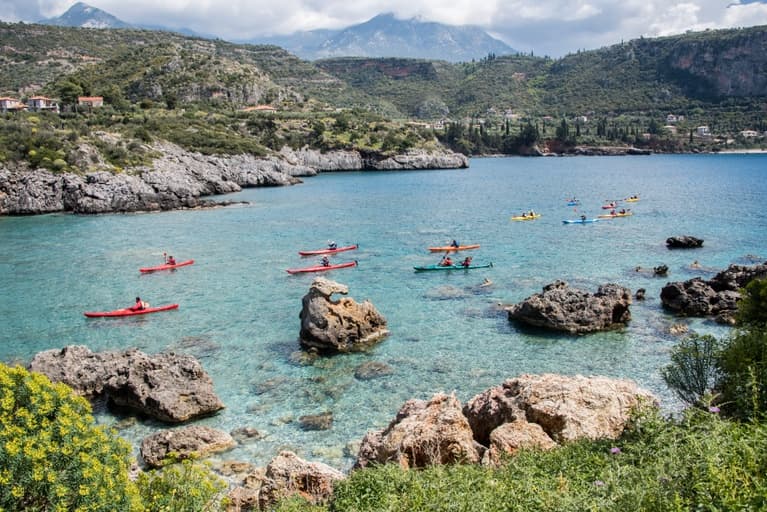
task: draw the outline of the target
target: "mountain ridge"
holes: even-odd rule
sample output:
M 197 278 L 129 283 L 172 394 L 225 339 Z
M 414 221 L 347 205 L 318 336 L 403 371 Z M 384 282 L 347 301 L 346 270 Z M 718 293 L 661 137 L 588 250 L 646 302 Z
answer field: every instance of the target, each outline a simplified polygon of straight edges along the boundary
M 241 42 L 276 44 L 304 59 L 311 60 L 340 57 L 386 57 L 427 59 L 454 62 L 469 61 L 485 57 L 489 54 L 505 55 L 519 52 L 475 25 L 452 26 L 436 22 L 426 22 L 416 18 L 401 20 L 391 13 L 382 13 L 362 23 L 335 30 L 323 29 L 299 32 L 290 35 L 251 39 Z

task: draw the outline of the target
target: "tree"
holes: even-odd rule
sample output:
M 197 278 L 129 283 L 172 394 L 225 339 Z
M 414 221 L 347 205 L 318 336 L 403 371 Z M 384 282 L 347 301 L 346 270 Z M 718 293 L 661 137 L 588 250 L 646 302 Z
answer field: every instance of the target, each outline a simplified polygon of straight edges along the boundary
M 758 417 L 767 412 L 767 279 L 751 281 L 743 291 L 743 297 L 739 304 L 738 312 L 739 328 L 730 338 L 724 347 L 719 358 L 719 369 L 722 375 L 720 386 L 723 406 L 728 414 L 745 419 Z
M 82 86 L 69 80 L 66 80 L 57 85 L 57 93 L 64 105 L 77 105 L 78 97 L 83 96 L 83 90 Z

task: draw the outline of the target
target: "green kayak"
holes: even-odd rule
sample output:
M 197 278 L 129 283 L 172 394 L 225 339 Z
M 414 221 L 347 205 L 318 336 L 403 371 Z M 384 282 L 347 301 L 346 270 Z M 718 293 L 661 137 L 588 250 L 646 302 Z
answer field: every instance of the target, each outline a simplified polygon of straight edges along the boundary
M 451 270 L 465 270 L 483 268 L 488 268 L 493 266 L 492 262 L 485 264 L 473 264 L 466 266 L 458 264 L 457 265 L 443 266 L 436 264 L 432 265 L 420 266 L 414 266 L 415 271 L 428 271 Z

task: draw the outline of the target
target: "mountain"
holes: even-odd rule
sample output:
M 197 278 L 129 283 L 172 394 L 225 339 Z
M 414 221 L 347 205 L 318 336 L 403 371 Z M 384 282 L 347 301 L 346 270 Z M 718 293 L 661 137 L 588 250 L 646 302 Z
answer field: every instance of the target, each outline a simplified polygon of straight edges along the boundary
M 490 54 L 502 55 L 518 53 L 515 49 L 476 26 L 454 26 L 433 22 L 423 22 L 416 18 L 405 20 L 398 19 L 392 14 L 381 14 L 365 22 L 339 30 L 320 30 L 300 32 L 290 35 L 248 41 L 279 45 L 302 58 L 310 60 L 348 56 L 416 58 L 460 62 L 483 58 Z
M 77 2 L 73 6 L 60 16 L 39 21 L 40 24 L 75 27 L 107 29 L 124 28 L 131 28 L 131 25 L 100 9 L 88 5 L 82 2 Z
M 37 22 L 41 24 L 69 27 L 91 28 L 104 29 L 125 29 L 132 28 L 156 31 L 174 32 L 191 37 L 197 37 L 211 39 L 215 39 L 215 36 L 199 33 L 191 29 L 185 28 L 170 28 L 162 25 L 148 24 L 141 24 L 133 25 L 125 22 L 105 11 L 82 2 L 77 2 L 61 16 L 45 19 Z

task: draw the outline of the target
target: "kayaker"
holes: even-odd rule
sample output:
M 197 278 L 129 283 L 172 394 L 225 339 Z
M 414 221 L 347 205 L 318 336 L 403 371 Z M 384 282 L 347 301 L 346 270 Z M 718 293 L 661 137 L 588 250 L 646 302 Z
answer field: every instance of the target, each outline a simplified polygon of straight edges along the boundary
M 169 255 L 166 261 L 166 264 L 171 265 L 176 265 L 176 261 L 172 255 L 170 257 Z
M 149 306 L 148 302 L 142 301 L 140 297 L 136 297 L 136 301 L 135 303 L 132 307 L 128 308 L 132 311 L 138 311 L 143 310 L 149 307 Z
M 334 250 L 337 248 L 337 244 L 335 241 L 329 240 L 328 243 L 328 248 L 332 250 Z
M 461 264 L 461 266 L 465 267 L 469 267 L 471 263 L 472 259 L 472 257 L 471 256 L 467 256 L 463 261 Z
M 330 262 L 327 256 L 323 256 L 321 260 L 321 265 L 325 267 L 326 267 L 330 266 Z
M 439 264 L 441 266 L 451 266 L 453 265 L 453 261 L 452 260 L 449 256 L 445 255 L 442 259 Z
M 450 245 L 451 247 L 458 248 L 460 246 L 457 240 L 452 240 L 451 244 Z
M 581 215 L 580 217 L 582 221 L 585 221 L 586 219 L 586 215 Z

